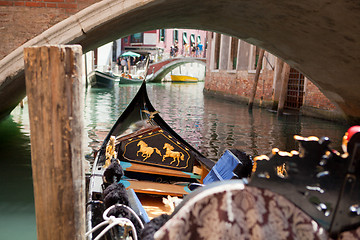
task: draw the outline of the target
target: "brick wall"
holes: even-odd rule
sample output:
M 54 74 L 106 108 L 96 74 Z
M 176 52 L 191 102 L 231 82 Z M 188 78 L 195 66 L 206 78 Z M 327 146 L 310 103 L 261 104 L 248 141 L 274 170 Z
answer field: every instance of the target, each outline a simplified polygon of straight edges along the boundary
M 246 103 L 248 102 L 251 92 L 255 73 L 249 73 L 247 70 L 234 72 L 230 72 L 225 70 L 211 71 L 207 70 L 206 74 L 205 85 L 204 89 L 206 93 Z M 304 104 L 301 108 L 301 113 L 307 116 L 341 122 L 345 122 L 344 114 L 325 96 L 321 92 L 312 82 L 306 80 Z M 259 80 L 254 104 L 262 104 L 263 107 L 270 108 L 274 107 L 272 99 L 273 90 L 273 70 L 262 70 Z
M 312 82 L 308 80 L 309 81 L 306 81 L 305 91 L 306 89 L 304 103 L 303 105 L 306 106 L 320 109 L 325 110 L 336 110 L 336 106 L 325 96 L 323 94 Z
M 101 0 L 0 0 L 0 59 L 4 58 L 4 57 L 27 41 L 38 35 L 52 26 L 90 5 Z
M 20 1 L 7 0 L 3 0 L 1 1 L 0 2 L 0 6 L 21 6 L 30 7 L 51 8 L 62 8 L 66 10 L 66 12 L 69 12 L 74 13 L 78 7 L 77 1 L 75 0 L 42 0 L 34 1 L 30 0 Z
M 217 71 L 207 71 L 206 76 L 205 86 L 205 90 L 207 90 L 236 98 L 241 98 L 246 101 L 250 96 L 254 80 L 255 73 L 250 73 L 246 70 L 243 71 L 229 72 L 226 70 L 221 70 Z M 255 98 L 259 100 L 262 97 L 264 101 L 271 101 L 272 97 L 273 71 L 267 70 L 262 70 L 259 79 Z
M 239 97 L 247 100 L 250 96 L 255 75 L 254 73 L 250 73 L 246 70 L 242 71 L 230 72 L 226 70 L 220 70 L 216 71 L 207 71 L 206 74 L 205 89 L 225 95 L 234 95 L 234 98 Z M 337 110 L 337 107 L 324 95 L 321 92 L 310 80 L 306 81 L 304 102 L 303 106 L 325 110 L 331 110 L 329 111 Z M 267 70 L 263 69 L 260 75 L 257 87 L 257 90 L 255 98 L 259 100 L 262 97 L 264 101 L 272 101 L 273 87 L 273 78 L 274 72 L 271 70 Z
M 313 83 L 308 80 L 305 83 L 305 94 L 304 103 L 301 109 L 302 114 L 318 118 L 326 119 L 343 123 L 347 122 L 346 121 L 346 117 L 339 108 L 330 101 Z

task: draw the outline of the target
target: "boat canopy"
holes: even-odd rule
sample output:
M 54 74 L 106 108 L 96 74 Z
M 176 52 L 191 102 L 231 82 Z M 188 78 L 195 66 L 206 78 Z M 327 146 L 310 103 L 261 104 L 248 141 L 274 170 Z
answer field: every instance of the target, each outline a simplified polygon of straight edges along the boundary
M 128 51 L 124 53 L 120 56 L 126 57 L 124 56 L 136 57 L 140 57 L 141 55 L 137 53 L 130 51 Z

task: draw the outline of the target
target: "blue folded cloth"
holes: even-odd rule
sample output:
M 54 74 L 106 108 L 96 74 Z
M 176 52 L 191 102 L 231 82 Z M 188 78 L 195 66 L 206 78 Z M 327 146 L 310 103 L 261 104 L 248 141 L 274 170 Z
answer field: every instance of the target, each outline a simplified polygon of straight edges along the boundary
M 204 178 L 203 182 L 204 184 L 208 184 L 215 181 L 219 181 L 228 180 L 234 178 L 240 178 L 233 171 L 239 164 L 242 165 L 244 164 L 229 150 L 226 150 L 222 156 L 214 166 L 207 176 Z

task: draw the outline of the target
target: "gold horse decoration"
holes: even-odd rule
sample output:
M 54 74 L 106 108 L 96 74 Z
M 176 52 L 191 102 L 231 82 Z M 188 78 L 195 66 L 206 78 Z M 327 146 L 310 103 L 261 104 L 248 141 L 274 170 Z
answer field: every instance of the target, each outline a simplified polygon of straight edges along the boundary
M 180 160 L 180 158 L 183 162 L 184 158 L 184 154 L 182 152 L 172 151 L 173 149 L 174 151 L 174 147 L 168 143 L 165 143 L 163 149 L 166 149 L 166 151 L 165 155 L 163 155 L 162 161 L 164 161 L 166 157 L 170 157 L 174 159 L 172 160 L 174 161 L 170 162 L 170 165 L 176 161 L 177 161 L 177 165 L 175 166 L 179 166 Z
M 108 144 L 106 148 L 106 152 L 105 153 L 106 159 L 105 163 L 104 168 L 107 168 L 111 163 L 112 158 L 117 158 L 117 152 L 115 150 L 115 137 L 113 136 L 111 136 L 109 140 Z
M 159 150 L 156 148 L 149 147 L 144 141 L 140 140 L 137 145 L 138 146 L 140 146 L 140 148 L 137 152 L 136 155 L 137 157 L 139 153 L 143 154 L 140 156 L 145 157 L 143 160 L 144 161 L 150 157 L 153 153 L 154 151 L 161 156 L 162 156 L 160 150 Z

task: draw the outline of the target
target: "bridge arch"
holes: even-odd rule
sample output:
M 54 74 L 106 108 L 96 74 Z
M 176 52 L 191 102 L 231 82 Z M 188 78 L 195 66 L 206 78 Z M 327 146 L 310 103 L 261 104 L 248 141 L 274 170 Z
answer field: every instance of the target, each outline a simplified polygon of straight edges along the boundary
M 25 95 L 25 86 L 23 64 L 23 48 L 34 45 L 51 44 L 80 44 L 85 52 L 110 41 L 134 33 L 160 28 L 191 28 L 209 30 L 229 34 L 261 47 L 282 59 L 303 73 L 316 84 L 325 95 L 340 107 L 347 116 L 352 119 L 360 119 L 360 98 L 358 93 L 360 70 L 360 45 L 358 41 L 360 37 L 360 9 L 356 1 L 334 1 L 322 0 L 315 2 L 311 0 L 298 1 L 294 0 L 281 1 L 255 0 L 251 1 L 243 0 L 236 1 L 230 0 L 200 0 L 196 1 L 188 0 L 103 0 L 81 11 L 67 19 L 57 24 L 33 39 L 27 42 L 0 61 L 0 117 L 8 114 Z
M 159 82 L 169 73 L 176 68 L 182 65 L 189 63 L 199 63 L 205 65 L 206 65 L 206 59 L 204 58 L 183 57 L 182 57 L 180 58 L 172 58 L 159 62 L 156 63 L 149 66 L 148 73 L 149 78 L 147 78 L 149 81 L 154 82 Z

